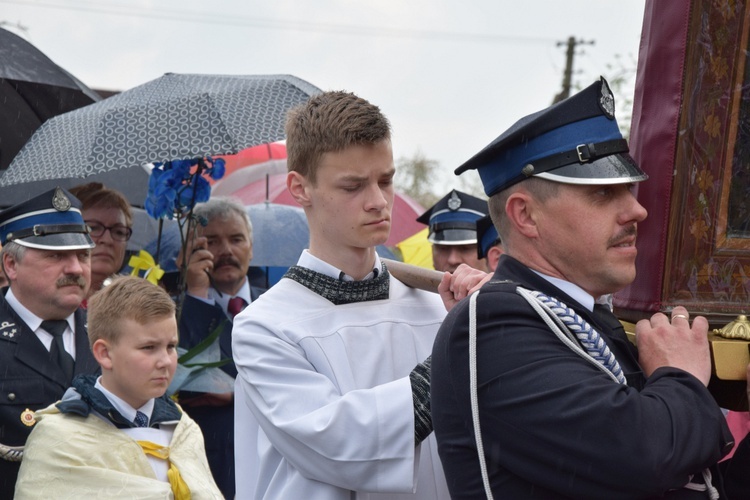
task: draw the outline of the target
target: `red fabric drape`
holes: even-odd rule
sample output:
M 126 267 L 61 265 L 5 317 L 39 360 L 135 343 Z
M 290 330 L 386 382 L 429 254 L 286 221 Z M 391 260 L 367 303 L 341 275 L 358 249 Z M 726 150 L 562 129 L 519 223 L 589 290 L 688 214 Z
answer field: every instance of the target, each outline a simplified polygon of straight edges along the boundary
M 690 0 L 646 0 L 639 55 L 630 139 L 631 154 L 650 178 L 638 186 L 638 200 L 649 212 L 648 218 L 639 225 L 638 238 L 637 277 L 629 287 L 615 294 L 614 306 L 639 311 L 656 311 L 660 309 L 664 274 L 666 243 L 676 146 L 682 94 L 685 57 L 691 4 Z

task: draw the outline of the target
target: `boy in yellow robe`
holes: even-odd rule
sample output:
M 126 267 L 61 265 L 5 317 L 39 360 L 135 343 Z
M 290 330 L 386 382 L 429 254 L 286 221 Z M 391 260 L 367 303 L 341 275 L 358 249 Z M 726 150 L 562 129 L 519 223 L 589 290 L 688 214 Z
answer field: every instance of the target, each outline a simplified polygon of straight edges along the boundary
M 93 353 L 102 370 L 101 377 L 83 375 L 76 378 L 62 400 L 35 414 L 37 422 L 27 442 L 14 498 L 72 498 L 205 499 L 222 498 L 209 470 L 200 428 L 165 394 L 176 369 L 178 337 L 174 304 L 166 292 L 141 278 L 122 276 L 93 296 L 88 305 L 88 334 Z

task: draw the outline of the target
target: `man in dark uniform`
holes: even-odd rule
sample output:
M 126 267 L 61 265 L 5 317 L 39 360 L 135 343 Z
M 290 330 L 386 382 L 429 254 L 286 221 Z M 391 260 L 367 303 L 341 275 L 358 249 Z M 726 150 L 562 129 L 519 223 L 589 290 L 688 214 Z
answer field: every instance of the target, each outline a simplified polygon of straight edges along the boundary
M 217 197 L 195 207 L 194 214 L 206 223 L 198 229 L 199 236 L 189 250 L 190 256 L 187 278 L 187 293 L 179 322 L 180 346 L 190 349 L 195 346 L 217 328 L 221 328 L 219 343 L 222 359 L 232 357 L 232 319 L 265 290 L 250 285 L 247 275 L 252 256 L 252 225 L 244 206 L 239 201 L 229 198 Z M 234 413 L 233 394 L 189 393 L 181 391 L 180 402 L 189 414 L 200 426 L 204 436 L 208 461 L 217 484 L 226 498 L 233 498 L 235 490 L 234 471 Z M 233 361 L 220 367 L 234 379 L 237 375 L 237 370 Z
M 722 478 L 715 465 L 732 447 L 732 438 L 721 411 L 706 387 L 711 371 L 706 318 L 697 317 L 691 322 L 684 307 L 676 307 L 669 317 L 660 313 L 637 324 L 638 349 L 629 343 L 621 326 L 608 307 L 597 305 L 597 298 L 621 289 L 635 278 L 636 225 L 648 215 L 632 193 L 633 185 L 648 178 L 630 158 L 614 117 L 614 100 L 604 78 L 569 99 L 522 119 L 455 172 L 477 169 L 489 198 L 490 213 L 506 250 L 491 281 L 449 313 L 438 334 L 432 356 L 432 417 L 442 463 L 453 498 L 483 498 L 489 489 L 496 498 L 717 498 L 715 488 L 722 491 Z M 476 343 L 476 385 L 471 384 L 470 344 Z M 469 327 L 472 316 L 476 317 L 476 329 Z
M 454 272 L 462 262 L 473 268 L 485 271 L 486 267 L 484 260 L 477 257 L 477 242 L 476 221 L 488 213 L 487 201 L 475 197 L 454 189 L 419 217 L 417 221 L 429 226 L 428 240 L 432 245 L 433 265 L 436 270 Z
M 502 242 L 492 221 L 490 216 L 488 215 L 476 221 L 477 239 L 477 255 L 480 260 L 484 259 L 488 273 L 494 272 L 498 264 L 500 256 L 503 254 Z
M 2 245 L 2 264 L 10 285 L 0 297 L 0 499 L 12 498 L 23 446 L 35 422 L 34 412 L 60 399 L 76 374 L 96 373 L 98 366 L 90 350 L 85 325 L 85 313 L 79 307 L 90 286 L 90 249 L 94 247 L 81 214 L 79 201 L 64 189 L 56 188 L 0 213 L 0 241 Z

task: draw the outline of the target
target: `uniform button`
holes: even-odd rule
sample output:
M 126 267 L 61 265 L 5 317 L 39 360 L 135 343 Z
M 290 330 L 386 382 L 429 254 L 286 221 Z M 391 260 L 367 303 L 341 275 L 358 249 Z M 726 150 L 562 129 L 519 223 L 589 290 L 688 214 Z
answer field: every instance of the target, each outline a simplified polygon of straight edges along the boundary
M 8 393 L 7 397 L 9 401 L 13 401 L 17 398 L 16 397 L 15 393 Z

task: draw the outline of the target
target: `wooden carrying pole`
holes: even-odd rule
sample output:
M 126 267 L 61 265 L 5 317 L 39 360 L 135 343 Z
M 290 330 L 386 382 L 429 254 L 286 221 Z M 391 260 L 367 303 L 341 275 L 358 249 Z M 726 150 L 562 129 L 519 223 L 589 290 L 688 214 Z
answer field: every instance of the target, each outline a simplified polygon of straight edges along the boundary
M 442 279 L 444 273 L 434 270 L 427 269 L 402 262 L 389 259 L 381 258 L 381 261 L 385 263 L 389 272 L 398 280 L 410 287 L 430 292 L 438 293 L 438 286 Z

